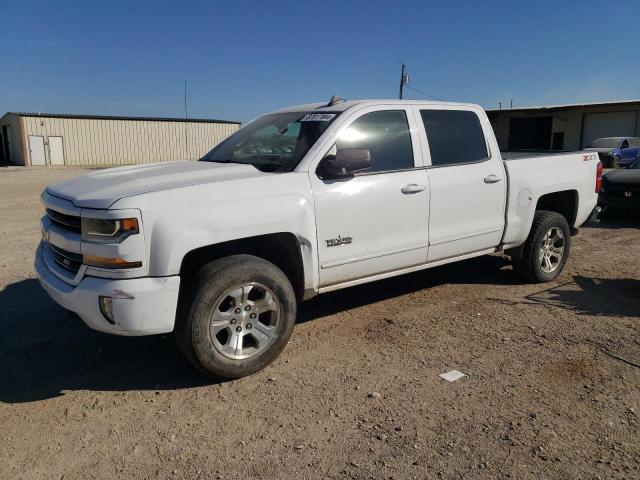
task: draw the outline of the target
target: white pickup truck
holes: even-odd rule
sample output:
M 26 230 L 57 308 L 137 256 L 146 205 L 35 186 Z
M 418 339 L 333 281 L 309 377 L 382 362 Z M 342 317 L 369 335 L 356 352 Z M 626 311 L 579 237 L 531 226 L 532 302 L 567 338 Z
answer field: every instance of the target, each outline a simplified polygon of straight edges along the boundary
M 42 219 L 43 239 L 36 253 L 35 266 L 42 286 L 57 303 L 77 313 L 90 328 L 117 335 L 144 335 L 175 332 L 180 349 L 198 369 L 217 377 L 232 378 L 251 374 L 272 362 L 286 346 L 295 324 L 297 303 L 317 294 L 504 250 L 512 259 L 514 270 L 528 282 L 543 282 L 557 278 L 569 256 L 571 237 L 597 211 L 596 202 L 602 173 L 597 154 L 585 152 L 503 158 L 483 108 L 470 104 L 383 100 L 343 101 L 334 98 L 327 104 L 307 104 L 279 110 L 249 122 L 199 160 L 103 169 L 48 187 L 41 196 L 47 213 Z

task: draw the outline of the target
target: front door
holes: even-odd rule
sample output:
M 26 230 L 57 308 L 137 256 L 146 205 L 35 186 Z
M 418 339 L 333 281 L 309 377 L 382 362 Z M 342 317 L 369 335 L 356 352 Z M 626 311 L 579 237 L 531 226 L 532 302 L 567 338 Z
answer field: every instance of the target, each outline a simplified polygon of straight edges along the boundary
M 427 173 L 422 167 L 422 158 L 418 138 L 412 134 L 414 122 L 410 109 L 396 107 L 379 107 L 364 109 L 353 115 L 338 131 L 333 145 L 327 154 L 333 154 L 341 148 L 361 148 L 369 150 L 371 158 L 371 170 L 343 180 L 323 180 L 314 172 L 310 172 L 315 204 L 320 270 L 320 286 L 324 287 L 426 263 L 427 254 L 429 198 Z
M 42 166 L 46 165 L 45 157 L 44 142 L 44 138 L 41 136 L 29 136 L 29 145 L 30 151 L 31 165 L 36 166 Z
M 470 110 L 443 109 L 439 110 L 421 109 L 420 113 L 429 148 L 431 166 L 427 169 L 431 191 L 429 231 L 429 252 L 428 261 L 432 262 L 489 249 L 499 245 L 503 232 L 506 195 L 506 175 L 499 152 L 490 152 L 478 113 Z M 484 129 L 491 129 L 487 120 Z

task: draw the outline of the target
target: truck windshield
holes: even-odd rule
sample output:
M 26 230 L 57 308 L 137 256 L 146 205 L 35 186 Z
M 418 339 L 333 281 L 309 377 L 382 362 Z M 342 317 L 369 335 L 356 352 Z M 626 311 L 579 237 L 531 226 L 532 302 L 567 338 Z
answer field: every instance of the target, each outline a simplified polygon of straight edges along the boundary
M 224 163 L 238 163 L 252 165 L 259 170 L 266 172 L 291 172 L 340 112 L 315 112 L 290 112 L 270 114 L 260 117 L 246 125 L 215 147 L 199 160 L 204 161 Z

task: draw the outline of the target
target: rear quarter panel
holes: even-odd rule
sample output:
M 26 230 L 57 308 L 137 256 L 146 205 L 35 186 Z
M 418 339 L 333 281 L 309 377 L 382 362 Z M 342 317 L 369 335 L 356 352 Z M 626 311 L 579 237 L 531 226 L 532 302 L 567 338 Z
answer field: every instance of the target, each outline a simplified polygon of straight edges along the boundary
M 513 247 L 524 243 L 530 231 L 538 200 L 545 194 L 564 191 L 574 191 L 577 195 L 578 206 L 575 219 L 571 226 L 578 228 L 587 220 L 597 202 L 597 195 L 595 188 L 598 154 L 591 152 L 578 152 L 564 155 L 555 155 L 523 158 L 505 161 L 509 182 L 509 188 L 507 208 L 507 224 L 503 241 L 505 248 Z

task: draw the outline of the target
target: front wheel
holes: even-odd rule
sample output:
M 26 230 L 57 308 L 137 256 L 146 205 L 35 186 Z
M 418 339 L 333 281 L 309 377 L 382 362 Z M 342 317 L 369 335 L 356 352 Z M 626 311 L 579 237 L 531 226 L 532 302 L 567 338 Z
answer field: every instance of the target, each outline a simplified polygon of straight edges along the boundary
M 293 287 L 285 274 L 273 264 L 263 259 L 248 255 L 233 255 L 212 262 L 202 267 L 186 286 L 184 307 L 176 325 L 176 338 L 180 350 L 198 369 L 209 375 L 220 378 L 236 378 L 248 375 L 264 368 L 277 358 L 286 345 L 292 333 L 296 316 L 296 299 Z
M 571 243 L 570 229 L 565 217 L 556 212 L 546 211 L 536 211 L 530 233 L 525 243 L 517 254 L 512 254 L 512 262 L 514 270 L 521 278 L 530 283 L 539 283 L 551 281 L 558 277 L 565 265 L 569 255 Z

